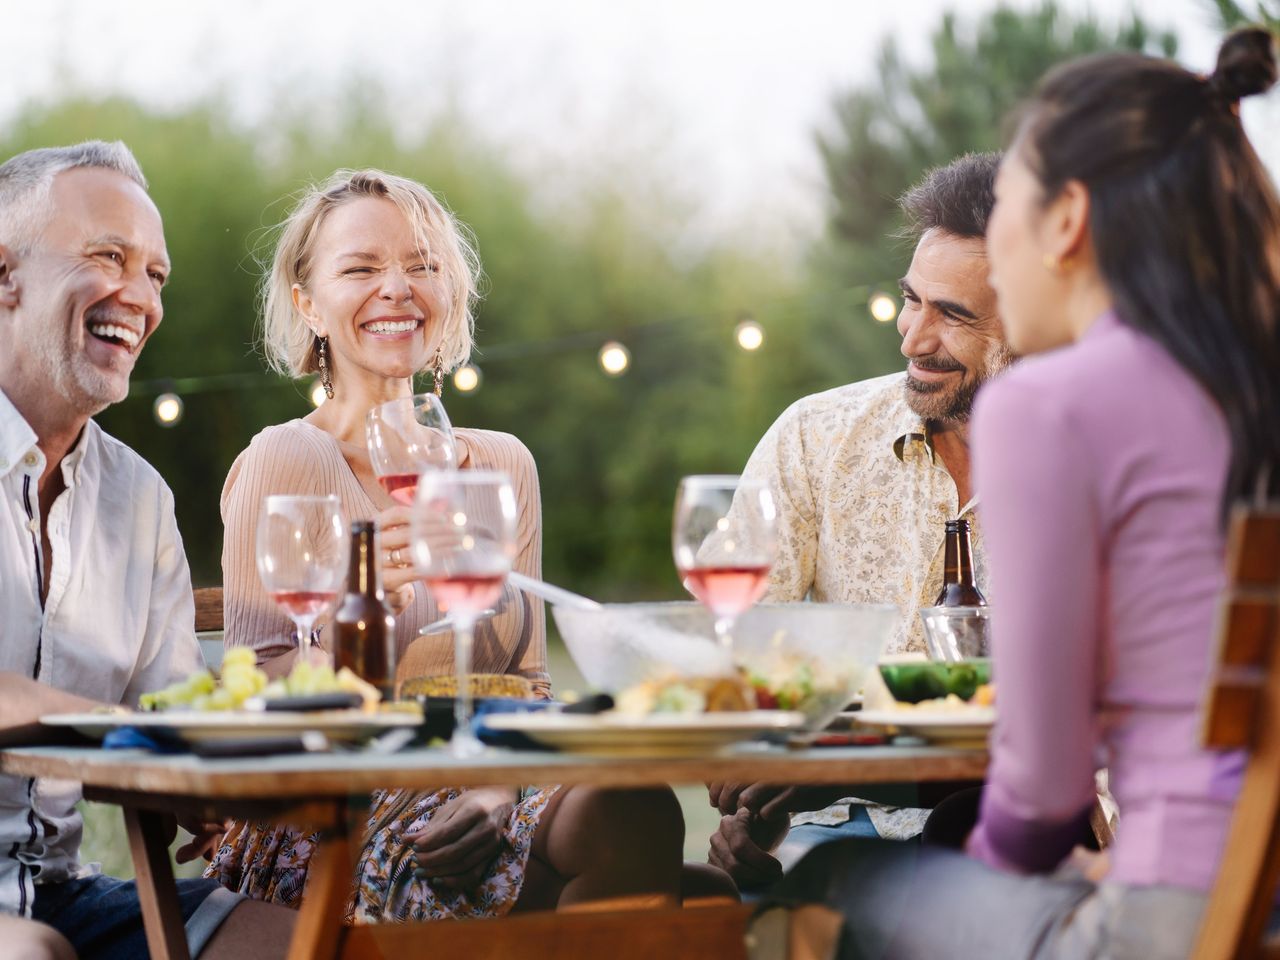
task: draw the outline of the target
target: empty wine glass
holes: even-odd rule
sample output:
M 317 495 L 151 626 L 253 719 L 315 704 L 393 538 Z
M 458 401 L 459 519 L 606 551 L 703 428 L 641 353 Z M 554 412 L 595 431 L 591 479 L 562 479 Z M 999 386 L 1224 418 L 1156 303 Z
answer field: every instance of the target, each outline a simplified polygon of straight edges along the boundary
M 450 615 L 454 625 L 456 675 L 455 728 L 449 745 L 456 756 L 472 756 L 484 749 L 472 730 L 472 703 L 470 682 L 473 630 L 478 614 L 497 603 L 517 551 L 517 509 L 514 491 L 508 477 L 504 473 L 466 470 L 426 472 L 420 477 L 411 523 L 411 547 L 414 563 L 439 607 Z
M 734 621 L 763 595 L 776 552 L 775 508 L 768 488 L 760 482 L 727 475 L 696 475 L 683 478 L 678 489 L 673 520 L 673 552 L 677 570 L 686 589 L 713 613 L 718 640 L 726 647 L 731 645 L 730 631 Z
M 434 394 L 426 393 L 401 398 L 380 404 L 369 411 L 366 418 L 366 440 L 372 468 L 380 484 L 396 502 L 407 506 L 412 504 L 419 476 L 425 471 L 435 469 L 452 469 L 456 467 L 456 447 L 451 424 L 442 404 Z
M 343 587 L 348 563 L 348 525 L 337 496 L 270 495 L 265 498 L 257 526 L 256 559 L 261 580 L 268 593 L 295 624 L 298 647 L 302 658 L 309 656 L 313 629 L 317 618 L 333 605 Z

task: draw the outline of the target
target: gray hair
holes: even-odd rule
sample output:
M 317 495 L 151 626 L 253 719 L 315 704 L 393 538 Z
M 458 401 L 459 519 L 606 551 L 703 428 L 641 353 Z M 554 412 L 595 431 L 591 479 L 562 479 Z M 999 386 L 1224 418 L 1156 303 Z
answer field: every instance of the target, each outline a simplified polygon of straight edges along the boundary
M 17 155 L 0 165 L 0 242 L 22 250 L 36 243 L 47 222 L 47 202 L 54 179 L 58 174 L 71 169 L 85 167 L 107 169 L 123 174 L 147 191 L 148 185 L 140 166 L 129 148 L 121 141 L 109 142 L 92 140 L 69 146 L 33 149 Z

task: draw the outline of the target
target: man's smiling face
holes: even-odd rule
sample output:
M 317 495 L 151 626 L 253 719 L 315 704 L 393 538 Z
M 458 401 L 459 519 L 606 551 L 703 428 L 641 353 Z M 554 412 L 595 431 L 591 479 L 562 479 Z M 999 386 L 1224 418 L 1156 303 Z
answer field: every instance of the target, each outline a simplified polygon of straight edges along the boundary
M 909 360 L 905 384 L 909 406 L 925 420 L 963 424 L 968 419 L 975 394 L 983 382 L 1003 370 L 1012 360 L 996 310 L 995 294 L 988 283 L 988 266 L 983 239 L 964 238 L 935 229 L 927 231 L 918 243 L 908 274 L 900 283 L 905 302 L 896 325 L 903 338 L 901 351 Z

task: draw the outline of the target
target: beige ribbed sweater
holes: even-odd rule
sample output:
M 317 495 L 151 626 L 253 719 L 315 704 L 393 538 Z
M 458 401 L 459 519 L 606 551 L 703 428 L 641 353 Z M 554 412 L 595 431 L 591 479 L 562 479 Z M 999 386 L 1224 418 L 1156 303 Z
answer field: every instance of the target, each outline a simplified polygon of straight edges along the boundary
M 395 504 L 377 483 L 364 448 L 343 442 L 299 418 L 261 431 L 237 458 L 228 475 L 221 498 L 224 538 L 222 562 L 226 646 L 251 646 L 261 662 L 288 652 L 293 647 L 291 622 L 267 595 L 257 573 L 255 553 L 256 527 L 263 498 L 270 494 L 337 494 L 349 520 L 369 518 Z M 551 695 L 546 663 L 544 604 L 507 586 L 502 597 L 506 608 L 497 616 L 476 626 L 473 671 L 489 673 L 513 673 L 530 679 L 540 697 Z M 541 521 L 539 488 L 535 462 L 526 447 L 510 434 L 482 430 L 456 429 L 461 468 L 500 470 L 511 476 L 519 509 L 519 551 L 513 568 L 533 577 L 541 577 Z M 417 638 L 419 627 L 440 617 L 423 584 L 415 584 L 415 599 L 397 618 L 398 677 L 453 673 L 453 636 L 448 632 Z

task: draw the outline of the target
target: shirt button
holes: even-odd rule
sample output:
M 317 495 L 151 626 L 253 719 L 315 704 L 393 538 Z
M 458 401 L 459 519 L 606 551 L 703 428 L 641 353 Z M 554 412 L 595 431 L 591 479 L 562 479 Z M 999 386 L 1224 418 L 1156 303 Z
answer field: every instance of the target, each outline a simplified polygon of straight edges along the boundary
M 28 520 L 26 525 L 29 531 L 34 534 L 40 532 L 40 524 L 38 519 L 33 518 Z
M 38 463 L 36 455 L 33 453 L 28 453 L 24 458 L 23 462 L 26 466 L 33 467 Z

